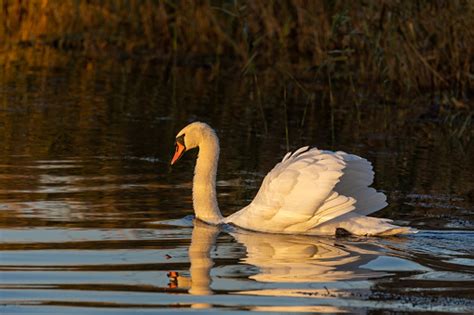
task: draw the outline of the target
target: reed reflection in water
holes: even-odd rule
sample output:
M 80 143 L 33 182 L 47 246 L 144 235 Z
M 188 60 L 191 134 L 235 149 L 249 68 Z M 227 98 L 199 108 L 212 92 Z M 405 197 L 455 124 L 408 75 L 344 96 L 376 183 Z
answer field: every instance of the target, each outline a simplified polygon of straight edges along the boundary
M 318 89 L 310 103 L 292 81 L 275 81 L 260 74 L 257 87 L 251 76 L 236 80 L 235 73 L 224 73 L 212 79 L 209 69 L 176 66 L 166 72 L 159 66 L 107 61 L 103 63 L 62 55 L 59 59 L 33 54 L 32 66 L 14 64 L 0 71 L 0 292 L 1 312 L 10 313 L 85 314 L 187 311 L 188 307 L 207 307 L 206 312 L 254 310 L 290 312 L 441 311 L 469 312 L 474 308 L 474 269 L 472 219 L 472 159 L 474 146 L 456 136 L 437 118 L 422 118 L 432 99 L 400 100 L 373 97 L 372 91 L 358 91 L 362 97 L 355 100 L 351 90 L 335 84 L 332 96 L 325 88 Z M 243 207 L 255 196 L 265 174 L 291 149 L 310 144 L 318 147 L 352 152 L 373 161 L 376 176 L 375 187 L 387 193 L 389 205 L 380 215 L 421 229 L 417 236 L 391 239 L 313 238 L 259 234 L 225 228 L 161 225 L 150 223 L 192 215 L 191 184 L 194 159 L 188 156 L 170 172 L 169 161 L 175 134 L 191 119 L 203 120 L 215 126 L 222 140 L 222 158 L 219 164 L 218 197 L 225 216 Z M 168 271 L 176 271 L 181 275 L 176 288 L 169 288 Z M 281 104 L 285 90 L 288 97 L 285 106 Z

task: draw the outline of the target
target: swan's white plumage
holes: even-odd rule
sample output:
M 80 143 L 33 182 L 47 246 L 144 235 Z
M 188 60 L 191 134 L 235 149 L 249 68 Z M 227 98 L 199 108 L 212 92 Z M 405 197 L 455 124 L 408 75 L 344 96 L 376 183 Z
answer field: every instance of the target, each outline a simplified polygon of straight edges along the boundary
M 353 154 L 349 154 L 339 151 L 335 153 L 343 158 L 346 164 L 344 171 L 344 174 L 340 182 L 336 186 L 334 190 L 344 195 L 353 197 L 356 201 L 355 207 L 356 207 L 355 211 L 362 215 L 367 215 L 375 212 L 383 208 L 387 205 L 386 201 L 386 197 L 383 193 L 377 192 L 374 188 L 368 187 L 373 183 L 374 175 L 372 164 L 367 160 Z
M 390 224 L 390 220 L 369 217 L 365 216 L 379 210 L 387 205 L 385 195 L 370 187 L 374 177 L 371 163 L 361 157 L 343 152 L 324 151 L 315 148 L 303 147 L 292 153 L 288 153 L 266 176 L 255 198 L 248 206 L 226 218 L 222 217 L 215 198 L 215 178 L 219 149 L 218 139 L 213 130 L 208 125 L 197 122 L 189 125 L 179 132 L 178 136 L 185 135 L 184 140 L 187 148 L 199 147 L 200 151 L 196 165 L 193 191 L 194 209 L 197 217 L 211 224 L 228 223 L 250 230 L 275 233 L 322 235 L 334 234 L 338 228 L 342 228 L 353 234 L 360 235 L 387 235 L 411 233 L 415 230 Z
M 333 189 L 343 174 L 346 162 L 339 156 L 313 148 L 303 147 L 292 154 L 288 155 L 267 174 L 258 193 L 250 205 L 238 212 L 228 217 L 225 221 L 248 229 L 269 232 L 292 233 L 303 230 L 307 230 L 311 228 L 355 209 L 354 205 L 356 201 L 352 198 L 335 193 Z
M 225 219 L 224 222 L 229 223 L 252 230 L 283 233 L 296 233 L 304 231 L 310 234 L 319 234 L 317 227 L 331 220 L 353 211 L 363 215 L 377 211 L 386 205 L 384 194 L 376 192 L 373 188 L 367 187 L 372 183 L 374 175 L 370 162 L 357 156 L 343 152 L 324 151 L 313 148 L 304 147 L 292 153 L 286 155 L 265 178 L 257 195 L 250 205 Z

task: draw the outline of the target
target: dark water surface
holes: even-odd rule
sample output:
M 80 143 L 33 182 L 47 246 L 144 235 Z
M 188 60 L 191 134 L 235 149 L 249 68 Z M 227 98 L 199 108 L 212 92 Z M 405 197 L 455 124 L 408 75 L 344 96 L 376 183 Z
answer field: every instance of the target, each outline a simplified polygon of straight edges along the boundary
M 473 147 L 425 110 L 431 106 L 428 100 L 408 100 L 403 104 L 368 97 L 366 102 L 355 106 L 344 86 L 331 93 L 323 89 L 310 104 L 290 83 L 286 103 L 279 87 L 266 81 L 245 80 L 238 74 L 213 76 L 212 69 L 188 67 L 143 69 L 135 65 L 98 66 L 72 59 L 58 65 L 22 67 L 13 65 L 5 68 L 0 77 L 0 287 L 1 313 L 33 312 L 46 314 L 127 313 L 254 311 L 287 313 L 296 312 L 370 312 L 375 310 L 429 312 L 472 312 L 474 308 Z M 376 186 L 388 195 L 390 205 L 378 214 L 422 230 L 417 235 L 395 238 L 326 238 L 261 234 L 197 224 L 185 217 L 192 214 L 191 185 L 194 157 L 191 153 L 171 171 L 168 165 L 176 132 L 192 119 L 204 120 L 216 128 L 222 145 L 218 178 L 220 207 L 226 215 L 246 205 L 254 196 L 264 176 L 286 151 L 307 144 L 359 154 L 372 161 L 376 172 Z

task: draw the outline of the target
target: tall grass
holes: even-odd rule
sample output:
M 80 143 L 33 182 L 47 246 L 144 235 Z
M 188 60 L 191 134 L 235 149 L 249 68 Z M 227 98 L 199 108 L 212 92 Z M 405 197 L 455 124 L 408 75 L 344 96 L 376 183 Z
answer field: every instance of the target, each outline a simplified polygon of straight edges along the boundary
M 239 66 L 245 74 L 253 75 L 263 69 L 277 69 L 290 72 L 299 80 L 327 80 L 328 72 L 333 80 L 346 80 L 355 84 L 386 85 L 404 91 L 415 91 L 448 89 L 457 97 L 464 97 L 471 91 L 474 78 L 474 1 L 460 0 L 423 0 L 411 1 L 383 0 L 379 1 L 311 0 L 202 0 L 198 1 L 108 0 L 87 1 L 73 0 L 0 0 L 0 48 L 4 51 L 26 46 L 51 46 L 61 50 L 80 51 L 89 56 L 118 55 L 137 56 L 160 60 L 170 58 L 210 63 L 215 67 Z

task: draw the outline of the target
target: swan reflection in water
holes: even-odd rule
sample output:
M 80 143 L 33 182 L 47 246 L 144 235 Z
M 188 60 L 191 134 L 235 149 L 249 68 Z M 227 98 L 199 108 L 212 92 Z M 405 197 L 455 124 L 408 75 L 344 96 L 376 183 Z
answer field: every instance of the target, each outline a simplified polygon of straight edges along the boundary
M 286 285 L 284 290 L 275 288 L 233 292 L 239 294 L 297 296 L 305 296 L 326 293 L 328 282 L 337 282 L 351 280 L 363 280 L 383 276 L 387 273 L 364 269 L 364 265 L 377 258 L 386 255 L 383 247 L 376 245 L 373 239 L 370 244 L 360 241 L 356 242 L 343 238 L 322 238 L 299 235 L 280 235 L 238 230 L 238 232 L 228 232 L 234 239 L 246 248 L 246 257 L 241 259 L 242 263 L 256 267 L 251 269 L 256 273 L 248 277 L 261 283 L 310 283 L 310 285 L 300 286 L 296 289 L 289 289 Z M 211 253 L 221 229 L 217 226 L 212 226 L 195 219 L 189 251 L 190 267 L 190 277 L 181 276 L 176 273 L 171 273 L 170 281 L 176 286 L 183 288 L 188 288 L 190 294 L 197 295 L 209 295 L 214 293 L 211 288 L 212 280 L 210 273 L 214 264 Z

